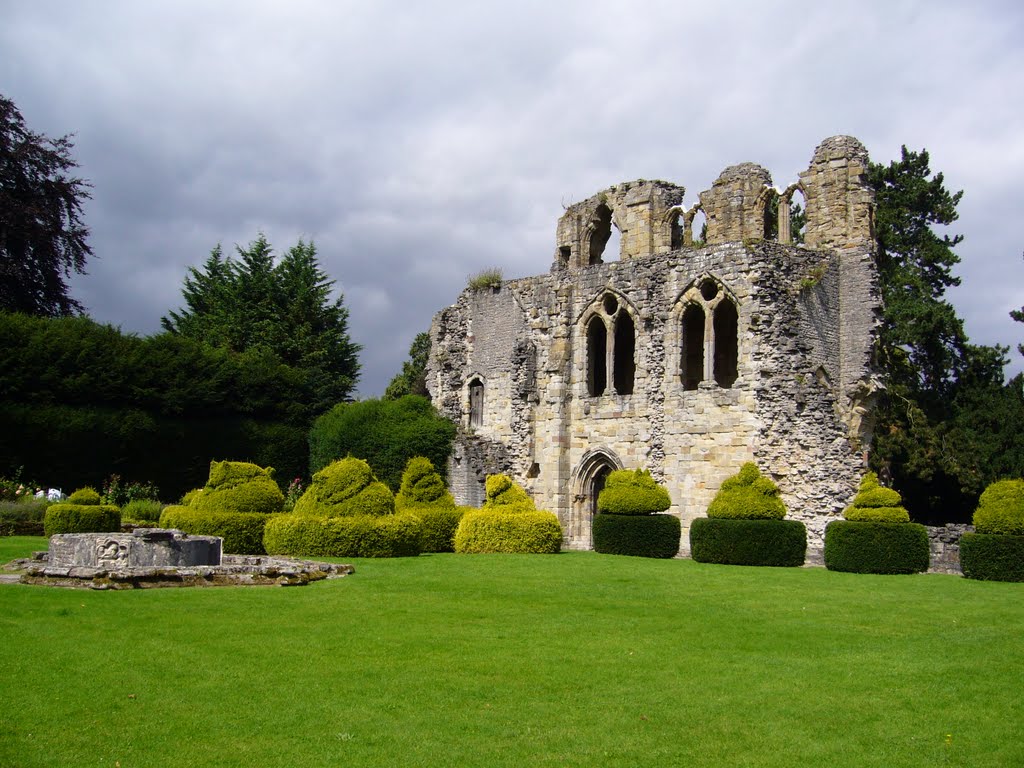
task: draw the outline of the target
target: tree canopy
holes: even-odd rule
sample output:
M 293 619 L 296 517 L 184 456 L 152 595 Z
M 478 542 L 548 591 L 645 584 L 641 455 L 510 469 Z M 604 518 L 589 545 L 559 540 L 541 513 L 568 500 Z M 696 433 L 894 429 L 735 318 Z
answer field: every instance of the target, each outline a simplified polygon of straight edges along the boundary
M 0 94 L 0 309 L 42 316 L 57 316 L 82 313 L 82 305 L 69 296 L 67 280 L 73 272 L 84 273 L 86 261 L 93 254 L 87 240 L 89 231 L 82 221 L 83 202 L 90 198 L 88 183 L 72 173 L 78 165 L 70 154 L 74 146 L 69 135 L 54 139 L 28 129 L 14 103 Z
M 190 268 L 183 287 L 184 307 L 161 318 L 166 331 L 238 353 L 261 349 L 277 354 L 282 362 L 305 373 L 313 396 L 310 406 L 315 415 L 350 397 L 359 378 L 358 345 L 352 342 L 347 331 L 348 313 L 341 296 L 331 299 L 334 284 L 319 267 L 315 245 L 301 240 L 278 260 L 263 234 L 245 248 L 236 245 L 237 258 L 225 257 L 219 244 L 200 268 Z
M 384 400 L 395 400 L 405 395 L 411 394 L 428 396 L 426 385 L 426 368 L 429 358 L 431 347 L 430 336 L 428 332 L 420 332 L 415 338 L 409 350 L 409 359 L 403 362 L 401 371 L 394 376 L 385 391 Z

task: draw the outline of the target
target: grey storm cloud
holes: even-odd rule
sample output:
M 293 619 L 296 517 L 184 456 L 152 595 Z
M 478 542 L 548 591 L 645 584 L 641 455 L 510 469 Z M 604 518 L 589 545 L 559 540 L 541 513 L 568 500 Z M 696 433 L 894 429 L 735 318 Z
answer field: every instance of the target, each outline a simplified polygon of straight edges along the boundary
M 80 173 L 94 184 L 87 215 L 95 257 L 72 289 L 96 319 L 142 334 L 158 331 L 160 317 L 180 305 L 182 280 L 220 242 L 227 250 L 264 234 L 280 252 L 302 238 L 316 242 L 322 265 L 346 297 L 353 339 L 364 345 L 361 396 L 379 395 L 435 312 L 454 301 L 469 275 L 496 266 L 510 278 L 544 272 L 552 261 L 555 225 L 563 206 L 623 180 L 660 177 L 686 186 L 688 204 L 728 165 L 750 160 L 768 168 L 778 186 L 794 181 L 822 139 L 841 132 L 858 136 L 878 163 L 898 158 L 900 145 L 928 150 L 950 189 L 966 191 L 952 233 L 962 233 L 960 287 L 949 293 L 975 343 L 1016 344 L 1024 334 L 1007 312 L 1024 304 L 1022 240 L 1015 223 L 1024 171 L 1024 47 L 1024 12 L 1014 3 L 895 2 L 691 3 L 653 1 L 634 8 L 611 2 L 439 2 L 417 5 L 393 2 L 16 2 L 4 0 L 0 44 L 0 91 L 16 102 L 30 127 L 53 136 L 74 133 Z

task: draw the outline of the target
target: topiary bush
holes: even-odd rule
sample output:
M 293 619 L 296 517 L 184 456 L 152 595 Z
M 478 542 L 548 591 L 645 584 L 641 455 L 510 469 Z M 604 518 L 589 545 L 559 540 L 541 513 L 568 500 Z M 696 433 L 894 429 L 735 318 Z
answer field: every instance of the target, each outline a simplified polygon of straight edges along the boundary
M 448 490 L 444 480 L 434 467 L 430 460 L 424 457 L 413 457 L 408 463 L 403 474 L 400 490 L 395 499 L 396 509 L 400 511 L 414 508 L 431 507 L 455 509 L 455 502 L 453 496 Z
M 121 523 L 121 511 L 113 505 L 57 503 L 47 507 L 44 517 L 44 535 L 49 536 L 66 533 L 113 532 L 120 531 Z
M 973 516 L 973 523 L 977 534 L 986 534 L 1024 536 L 1024 479 L 999 480 L 989 485 L 982 494 Z
M 400 514 L 385 516 L 353 515 L 334 517 L 314 517 L 286 513 L 272 516 L 268 519 L 264 532 L 264 547 L 270 555 L 335 557 L 398 557 L 419 555 L 423 524 L 413 514 Z
M 190 505 L 193 509 L 210 513 L 246 513 L 269 514 L 281 511 L 284 503 L 284 495 L 273 478 L 274 471 L 272 467 L 262 468 L 250 462 L 222 461 L 211 461 L 208 482 L 201 492 L 193 497 Z
M 1011 582 L 1024 582 L 1024 536 L 1000 534 L 964 533 L 960 539 L 959 546 L 960 565 L 964 576 L 969 579 Z
M 99 505 L 101 502 L 101 497 L 98 491 L 91 487 L 84 487 L 76 490 L 67 498 L 67 503 L 79 505 Z
M 921 524 L 868 521 L 835 520 L 826 525 L 824 551 L 825 566 L 830 570 L 859 573 L 890 574 L 905 574 L 922 572 L 928 569 L 930 557 L 930 547 L 926 528 Z
M 507 553 L 530 554 L 554 554 L 560 551 L 562 539 L 562 531 L 556 516 L 549 512 L 522 509 L 513 504 L 509 512 L 507 508 L 486 508 L 468 512 L 462 517 L 454 538 L 454 551 L 460 553 Z
M 454 537 L 462 518 L 466 511 L 474 508 L 460 507 L 446 508 L 416 507 L 408 512 L 420 519 L 422 527 L 421 546 L 421 551 L 426 553 L 449 552 L 454 552 Z
M 599 494 L 597 503 L 598 513 L 621 515 L 649 515 L 667 510 L 672 504 L 667 490 L 656 482 L 648 471 L 639 468 L 634 471 L 626 470 L 614 470 L 607 476 L 605 486 Z
M 680 519 L 674 515 L 658 514 L 648 514 L 644 515 L 604 513 L 595 516 L 593 522 L 593 538 L 595 551 L 606 554 L 659 558 L 671 558 L 678 554 L 681 535 Z
M 227 554 L 239 554 L 254 555 L 265 554 L 263 543 L 264 528 L 271 515 L 260 513 L 224 512 L 216 513 L 194 507 L 171 505 L 163 509 L 159 521 L 160 528 L 177 529 L 193 535 L 218 536 L 222 538 L 222 551 Z
M 504 508 L 507 512 L 537 510 L 534 502 L 524 489 L 512 481 L 507 475 L 502 474 L 488 475 L 485 484 L 486 497 L 483 508 Z
M 771 480 L 762 476 L 754 462 L 746 462 L 737 474 L 725 480 L 706 511 L 709 518 L 732 519 L 782 519 L 786 513 L 785 505 L 779 496 L 778 486 Z
M 321 517 L 371 516 L 392 515 L 395 510 L 395 499 L 390 489 L 376 478 L 368 463 L 352 456 L 334 462 L 313 475 L 310 486 L 294 505 L 293 515 Z
M 861 481 L 858 492 L 851 506 L 843 512 L 845 519 L 852 521 L 872 521 L 897 523 L 910 521 L 909 512 L 902 506 L 902 496 L 893 489 L 881 486 L 875 472 L 868 472 Z
M 807 539 L 805 526 L 798 521 L 767 519 L 751 519 L 709 518 L 696 518 L 692 523 L 689 534 L 692 559 L 698 562 L 737 565 L 790 567 L 801 566 L 805 561 Z

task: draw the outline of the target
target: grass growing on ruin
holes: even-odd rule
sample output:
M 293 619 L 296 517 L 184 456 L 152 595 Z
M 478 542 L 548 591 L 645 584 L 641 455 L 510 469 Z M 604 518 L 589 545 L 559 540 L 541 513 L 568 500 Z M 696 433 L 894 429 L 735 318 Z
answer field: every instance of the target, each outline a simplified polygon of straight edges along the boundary
M 973 582 L 950 576 L 879 577 L 805 569 L 761 569 L 571 553 L 554 556 L 428 556 L 398 560 L 356 562 L 356 576 L 303 588 L 232 588 L 105 593 L 0 585 L 0 689 L 5 701 L 0 728 L 0 765 L 166 766 L 459 765 L 938 766 L 1023 765 L 1021 671 L 1024 667 L 1024 592 L 1021 585 Z M 23 539 L 0 549 L 2 558 L 25 554 L 44 540 Z

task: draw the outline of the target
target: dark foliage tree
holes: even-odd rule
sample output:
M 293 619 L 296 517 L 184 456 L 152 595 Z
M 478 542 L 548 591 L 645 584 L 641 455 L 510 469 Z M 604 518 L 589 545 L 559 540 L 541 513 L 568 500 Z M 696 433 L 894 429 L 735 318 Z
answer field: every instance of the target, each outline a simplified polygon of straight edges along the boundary
M 948 287 L 960 284 L 952 270 L 960 259 L 953 250 L 963 237 L 936 234 L 934 227 L 955 223 L 961 192 L 949 193 L 941 173 L 932 176 L 927 151 L 913 152 L 903 147 L 901 159 L 888 165 L 870 164 L 869 179 L 876 192 L 876 229 L 879 242 L 878 263 L 883 305 L 878 354 L 887 387 L 880 401 L 872 465 L 901 492 L 914 521 L 929 523 L 968 522 L 982 488 L 1004 472 L 1024 472 L 1024 412 L 1019 408 L 1020 392 L 1002 383 L 1007 347 L 971 345 L 953 306 L 943 298 Z M 997 413 L 1003 421 L 997 424 L 991 417 Z
M 359 378 L 358 345 L 351 341 L 347 332 L 348 314 L 341 297 L 330 299 L 334 284 L 319 267 L 314 244 L 300 241 L 277 260 L 268 241 L 262 235 L 246 248 L 237 247 L 237 258 L 225 257 L 220 246 L 215 248 L 200 269 L 190 268 L 183 287 L 184 308 L 161 319 L 166 331 L 237 353 L 261 349 L 277 355 L 283 363 L 305 373 L 312 398 L 308 404 L 312 416 L 323 412 L 339 402 L 349 399 Z
M 415 338 L 409 350 L 409 359 L 403 363 L 401 371 L 393 377 L 386 389 L 384 396 L 384 400 L 395 400 L 405 395 L 410 394 L 427 396 L 426 377 L 426 368 L 430 353 L 431 345 L 430 337 L 428 332 L 420 332 Z
M 69 135 L 54 139 L 27 129 L 20 113 L 12 101 L 0 95 L 0 309 L 44 316 L 68 315 L 83 312 L 82 305 L 68 295 L 67 279 L 73 273 L 84 273 L 85 264 L 92 251 L 87 243 L 88 229 L 82 222 L 82 203 L 89 198 L 89 184 L 71 173 L 78 166 L 70 154 L 74 146 Z
M 1020 310 L 1011 310 L 1009 314 L 1013 320 L 1024 323 L 1024 306 L 1022 306 Z M 1024 343 L 1019 343 L 1016 348 L 1021 355 L 1024 355 Z

